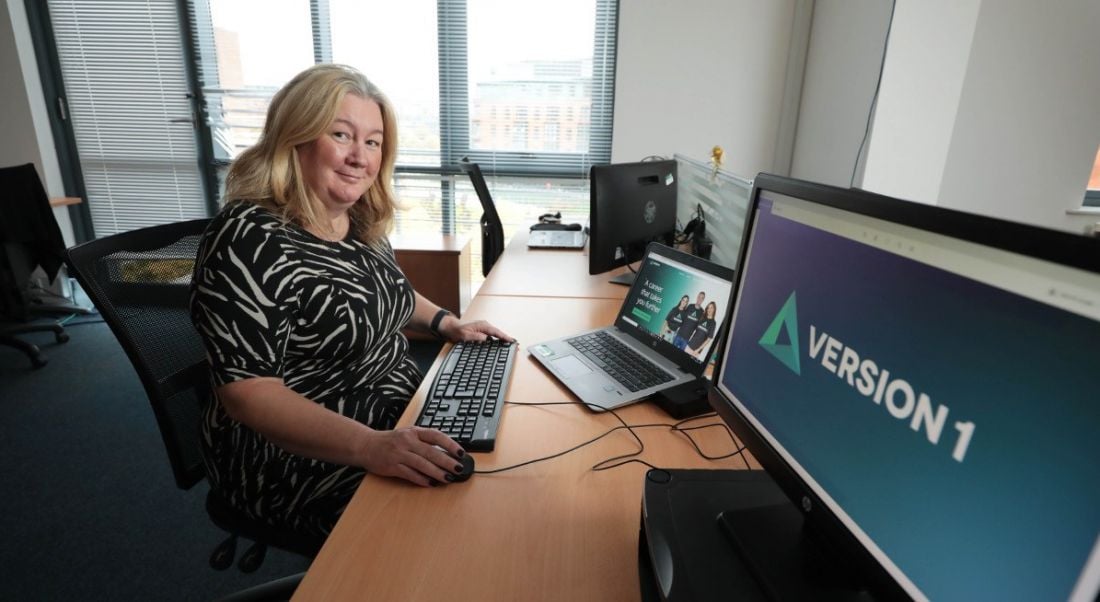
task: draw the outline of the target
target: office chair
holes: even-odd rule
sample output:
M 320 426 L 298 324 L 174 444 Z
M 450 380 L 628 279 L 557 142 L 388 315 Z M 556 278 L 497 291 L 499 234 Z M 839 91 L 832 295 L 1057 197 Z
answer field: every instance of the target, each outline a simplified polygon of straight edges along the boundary
M 79 313 L 89 313 L 87 309 L 68 304 L 52 305 L 37 303 L 30 292 L 32 272 L 40 265 L 50 280 L 55 278 L 64 260 L 65 245 L 44 188 L 33 164 L 29 163 L 23 165 L 0 168 L 0 210 L 5 218 L 0 221 L 0 315 L 24 323 L 35 314 L 53 315 Z M 48 360 L 37 346 L 14 335 L 33 332 L 53 332 L 57 344 L 66 342 L 70 339 L 58 321 L 43 324 L 13 324 L 0 327 L 0 344 L 21 350 L 28 356 L 34 369 L 45 366 Z
M 73 247 L 68 251 L 67 264 L 119 341 L 138 374 L 153 409 L 177 486 L 186 491 L 205 478 L 201 445 L 201 423 L 203 408 L 213 394 L 204 347 L 190 320 L 189 303 L 191 278 L 201 235 L 210 220 L 202 219 L 145 228 L 106 237 Z M 243 515 L 230 506 L 213 487 L 206 498 L 206 510 L 213 523 L 230 534 L 212 553 L 209 564 L 220 571 L 233 564 L 238 536 L 255 542 L 241 557 L 238 566 L 245 573 L 256 571 L 262 563 L 269 545 L 313 559 L 324 541 L 277 529 Z
M 482 245 L 482 266 L 483 276 L 487 276 L 489 272 L 503 251 L 504 247 L 504 237 L 503 226 L 479 166 L 464 158 L 458 164 L 461 170 L 469 176 L 483 209 L 483 213 L 480 219 L 480 225 Z

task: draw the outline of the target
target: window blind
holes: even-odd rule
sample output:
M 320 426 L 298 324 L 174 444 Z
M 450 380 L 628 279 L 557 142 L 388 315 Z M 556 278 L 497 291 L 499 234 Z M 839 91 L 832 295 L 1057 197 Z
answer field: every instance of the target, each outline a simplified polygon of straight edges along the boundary
M 375 0 L 286 0 L 277 4 L 255 0 L 193 0 L 189 1 L 206 110 L 216 158 L 227 163 L 257 139 L 271 95 L 296 72 L 323 57 L 358 68 L 389 96 L 400 120 L 396 191 L 407 209 L 398 213 L 398 232 L 465 233 L 476 225 L 480 207 L 466 208 L 470 181 L 458 171 L 456 162 L 465 157 L 482 165 L 508 235 L 536 220 L 541 213 L 558 211 L 579 221 L 588 217 L 587 176 L 591 165 L 610 161 L 617 8 L 616 0 L 566 0 L 544 5 L 493 0 L 408 0 L 398 3 Z M 263 11 L 263 22 L 245 17 Z
M 528 3 L 499 0 L 440 0 L 439 29 L 441 120 L 449 125 L 442 160 L 445 167 L 464 157 L 481 164 L 485 173 L 516 176 L 545 175 L 586 178 L 591 165 L 610 161 L 617 3 L 612 0 L 563 0 L 551 3 Z
M 147 226 L 207 216 L 208 212 L 200 173 L 177 3 L 173 0 L 139 0 L 83 2 L 75 0 L 49 0 L 48 6 L 66 93 L 63 110 L 73 129 L 95 236 L 103 236 Z

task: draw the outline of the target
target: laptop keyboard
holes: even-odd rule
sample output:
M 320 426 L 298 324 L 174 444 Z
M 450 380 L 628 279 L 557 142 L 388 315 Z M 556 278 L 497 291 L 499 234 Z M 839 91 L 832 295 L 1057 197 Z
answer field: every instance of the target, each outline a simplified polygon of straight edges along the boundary
M 633 392 L 671 381 L 674 378 L 651 361 L 642 356 L 605 331 L 597 331 L 566 340 L 609 375 Z

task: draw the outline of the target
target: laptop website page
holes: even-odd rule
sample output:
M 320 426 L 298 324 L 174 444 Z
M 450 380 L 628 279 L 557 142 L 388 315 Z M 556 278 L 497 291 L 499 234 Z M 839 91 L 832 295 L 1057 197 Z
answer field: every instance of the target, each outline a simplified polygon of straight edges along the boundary
M 726 311 L 732 283 L 675 260 L 650 253 L 639 270 L 636 281 L 620 313 L 618 324 L 679 364 L 697 367 L 705 365 L 712 342 L 721 328 Z

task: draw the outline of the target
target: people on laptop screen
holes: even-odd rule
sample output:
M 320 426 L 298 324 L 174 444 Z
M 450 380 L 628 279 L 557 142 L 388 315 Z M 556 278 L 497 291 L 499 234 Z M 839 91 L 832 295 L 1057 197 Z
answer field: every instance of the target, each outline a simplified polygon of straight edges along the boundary
M 702 361 L 703 356 L 715 334 L 717 323 L 715 318 L 716 314 L 716 305 L 713 301 L 706 305 L 703 317 L 698 323 L 688 339 L 686 350 L 694 356 L 697 360 Z
M 667 315 L 662 327 L 661 336 L 668 342 L 672 343 L 676 335 L 683 323 L 683 313 L 689 304 L 690 300 L 688 295 L 683 295 L 678 303 Z
M 686 350 L 689 340 L 692 336 L 696 327 L 703 318 L 703 302 L 706 296 L 705 292 L 701 291 L 696 295 L 696 302 L 686 307 L 683 311 L 681 317 L 681 325 L 674 338 L 673 343 L 676 347 L 682 350 Z

